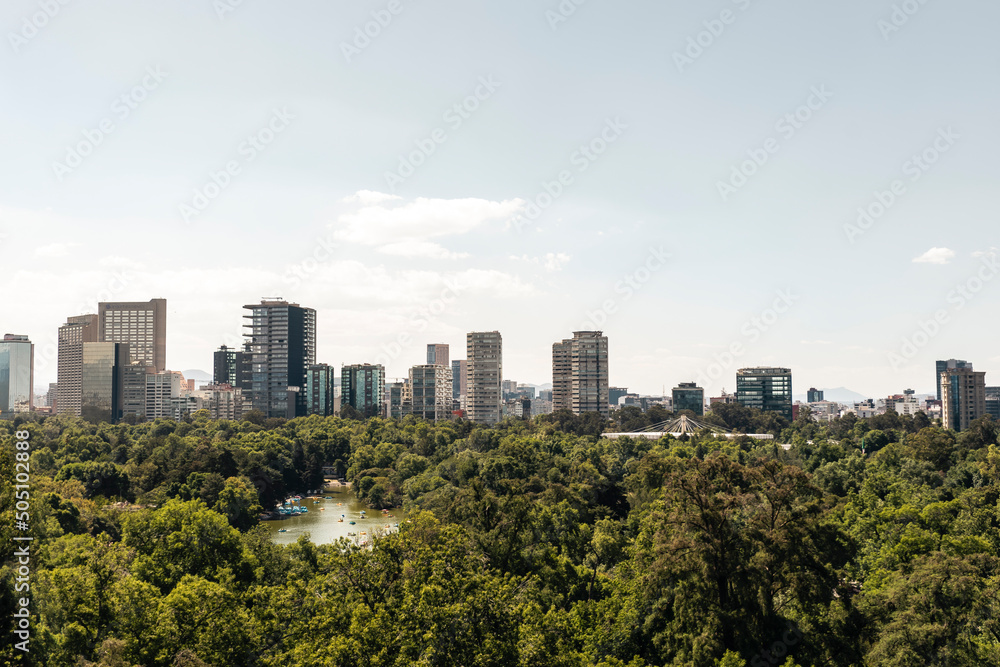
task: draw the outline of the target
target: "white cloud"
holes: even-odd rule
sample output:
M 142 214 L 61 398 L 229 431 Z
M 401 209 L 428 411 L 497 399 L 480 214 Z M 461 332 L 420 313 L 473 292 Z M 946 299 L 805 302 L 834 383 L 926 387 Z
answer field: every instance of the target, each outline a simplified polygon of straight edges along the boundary
M 992 247 L 986 251 L 976 251 L 971 254 L 975 258 L 979 258 L 996 255 L 998 251 L 996 247 Z
M 363 204 L 359 210 L 341 215 L 336 223 L 334 237 L 339 240 L 367 245 L 379 245 L 387 242 L 418 241 L 467 233 L 490 221 L 508 219 L 522 210 L 524 202 L 518 199 L 499 202 L 471 198 L 454 200 L 419 198 L 411 202 L 391 207 L 379 203 Z
M 547 272 L 559 272 L 571 259 L 571 255 L 563 253 L 548 253 L 543 257 L 523 255 L 519 257 L 515 255 L 508 256 L 510 260 L 516 261 L 520 261 L 543 267 Z
M 381 246 L 376 250 L 381 253 L 394 256 L 410 258 L 418 257 L 432 259 L 459 259 L 468 257 L 469 253 L 453 253 L 436 243 L 424 241 L 407 241 L 409 242 L 394 243 Z
M 912 261 L 915 263 L 926 263 L 942 265 L 947 264 L 957 255 L 953 250 L 946 248 L 938 248 L 934 247 Z
M 547 272 L 557 272 L 561 270 L 565 264 L 569 262 L 571 258 L 571 256 L 564 253 L 546 253 L 544 266 Z
M 142 270 L 146 267 L 144 264 L 128 258 L 117 256 L 107 256 L 100 259 L 98 263 L 101 267 L 108 268 L 123 269 Z
M 363 190 L 340 200 L 344 203 L 359 203 L 365 206 L 376 205 L 386 201 L 402 199 L 400 196 L 367 190 Z
M 36 248 L 34 255 L 39 258 L 58 258 L 70 256 L 70 249 L 79 244 L 71 243 L 56 243 L 47 245 Z

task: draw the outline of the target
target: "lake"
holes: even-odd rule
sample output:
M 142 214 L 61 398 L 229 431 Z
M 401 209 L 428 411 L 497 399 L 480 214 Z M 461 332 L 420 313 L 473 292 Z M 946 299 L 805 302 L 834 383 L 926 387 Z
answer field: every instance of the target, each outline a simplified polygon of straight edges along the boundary
M 270 529 L 272 541 L 279 544 L 291 544 L 304 534 L 309 533 L 311 541 L 316 544 L 332 543 L 342 538 L 348 538 L 360 543 L 370 540 L 374 532 L 397 531 L 393 524 L 402 523 L 404 516 L 401 508 L 389 510 L 393 518 L 387 518 L 381 511 L 367 508 L 363 502 L 359 501 L 349 487 L 341 486 L 322 492 L 319 502 L 303 497 L 300 505 L 309 509 L 308 513 L 281 519 L 262 522 Z M 367 512 L 366 518 L 361 515 L 362 509 Z M 329 495 L 333 500 L 321 499 Z M 356 525 L 350 525 L 349 521 L 354 521 Z M 343 522 L 338 521 L 344 515 Z M 356 533 L 355 537 L 347 534 Z

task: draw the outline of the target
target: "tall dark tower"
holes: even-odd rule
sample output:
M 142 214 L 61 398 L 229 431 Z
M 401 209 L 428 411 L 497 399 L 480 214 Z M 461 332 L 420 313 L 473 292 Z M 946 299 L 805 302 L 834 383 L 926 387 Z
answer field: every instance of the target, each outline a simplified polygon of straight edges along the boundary
M 249 321 L 243 326 L 250 330 L 245 333 L 252 357 L 251 364 L 252 377 L 249 394 L 252 408 L 259 410 L 269 417 L 292 418 L 308 414 L 306 390 L 308 366 L 315 365 L 316 311 L 278 299 L 263 299 L 260 304 L 243 306 L 251 312 L 243 317 Z

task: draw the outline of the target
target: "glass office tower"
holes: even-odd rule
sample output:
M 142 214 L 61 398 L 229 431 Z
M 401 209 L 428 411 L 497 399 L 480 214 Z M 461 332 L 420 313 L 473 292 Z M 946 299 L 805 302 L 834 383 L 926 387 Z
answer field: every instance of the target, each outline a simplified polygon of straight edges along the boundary
M 0 419 L 12 420 L 16 414 L 30 413 L 33 409 L 33 358 L 34 346 L 27 336 L 7 334 L 0 344 Z
M 683 410 L 690 410 L 697 416 L 703 416 L 704 412 L 704 389 L 700 387 L 695 383 L 680 383 L 680 385 L 672 390 L 673 408 L 673 412 L 677 413 Z
M 251 330 L 246 334 L 252 357 L 252 379 L 249 394 L 253 408 L 262 412 L 268 417 L 292 418 L 307 414 L 306 379 L 307 369 L 315 363 L 316 327 L 316 310 L 279 300 L 264 300 L 260 303 L 243 306 L 251 313 L 243 317 L 250 321 L 243 326 Z
M 366 364 L 344 365 L 341 371 L 341 407 L 349 405 L 358 411 L 364 418 L 383 415 L 383 402 L 385 394 L 385 368 L 381 365 Z
M 737 373 L 737 401 L 745 406 L 763 411 L 775 412 L 782 415 L 789 421 L 793 420 L 792 408 L 793 404 L 792 393 L 792 379 L 791 370 L 787 368 L 760 367 L 740 369 Z
M 123 343 L 103 342 L 83 343 L 83 355 L 81 385 L 81 417 L 93 423 L 109 422 L 113 423 L 121 419 L 123 410 L 124 368 L 129 365 L 129 346 Z

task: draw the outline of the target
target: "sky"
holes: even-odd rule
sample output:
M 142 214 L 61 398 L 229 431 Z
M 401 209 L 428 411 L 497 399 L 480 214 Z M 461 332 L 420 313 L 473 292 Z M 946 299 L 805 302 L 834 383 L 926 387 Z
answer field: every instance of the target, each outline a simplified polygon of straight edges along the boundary
M 811 387 L 845 387 L 875 398 L 914 389 L 933 393 L 935 359 L 964 358 L 1000 385 L 1000 351 L 997 347 L 1000 91 L 998 85 L 1000 5 L 991 0 L 794 2 L 790 0 L 648 0 L 363 1 L 171 0 L 6 0 L 0 8 L 0 86 L 0 236 L 3 333 L 28 334 L 36 345 L 36 392 L 56 378 L 55 332 L 68 316 L 95 311 L 98 301 L 168 299 L 168 368 L 211 370 L 213 350 L 241 339 L 244 305 L 277 296 L 318 310 L 317 361 L 332 364 L 381 362 L 392 379 L 425 360 L 426 343 L 449 343 L 452 358 L 463 358 L 466 331 L 501 331 L 505 379 L 538 384 L 551 381 L 551 344 L 579 330 L 602 329 L 609 338 L 610 383 L 646 395 L 696 380 L 712 395 L 733 390 L 738 367 L 789 366 L 796 395 Z

